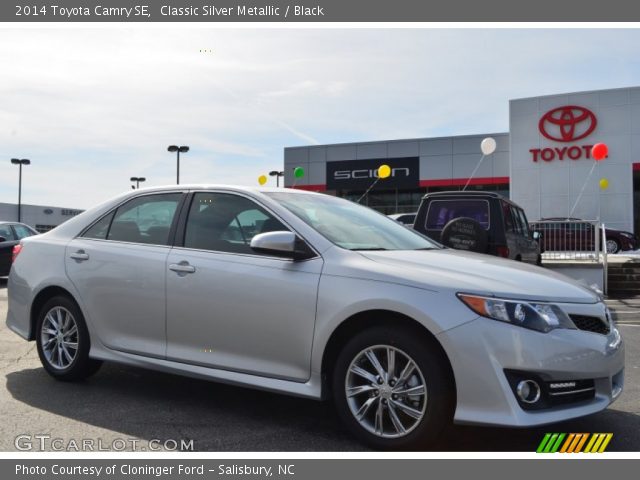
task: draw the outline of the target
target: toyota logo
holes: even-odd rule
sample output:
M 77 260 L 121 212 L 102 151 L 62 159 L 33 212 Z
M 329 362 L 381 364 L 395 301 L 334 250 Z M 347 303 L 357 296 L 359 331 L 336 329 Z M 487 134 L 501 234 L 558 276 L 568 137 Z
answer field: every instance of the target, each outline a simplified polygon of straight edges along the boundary
M 582 139 L 588 136 L 595 130 L 597 123 L 595 115 L 589 110 L 583 107 L 575 106 L 564 106 L 550 110 L 542 116 L 539 122 L 539 129 L 542 135 L 548 139 L 560 142 L 570 142 Z

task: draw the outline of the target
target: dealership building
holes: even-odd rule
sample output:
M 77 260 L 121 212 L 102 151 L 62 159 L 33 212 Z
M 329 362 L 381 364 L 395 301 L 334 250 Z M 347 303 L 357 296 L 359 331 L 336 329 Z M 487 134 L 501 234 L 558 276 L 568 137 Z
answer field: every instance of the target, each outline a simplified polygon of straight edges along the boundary
M 374 183 L 379 165 L 388 164 L 393 171 L 389 178 L 379 180 L 361 202 L 388 214 L 415 211 L 426 192 L 462 189 L 496 191 L 509 197 L 524 208 L 530 220 L 552 217 L 574 217 L 592 220 L 600 219 L 609 227 L 640 233 L 640 87 L 552 95 L 511 100 L 509 106 L 509 132 L 433 138 L 423 138 L 294 147 L 284 148 L 285 186 L 321 192 L 356 200 Z M 606 143 L 609 151 L 607 158 L 596 162 L 591 156 L 591 147 L 597 143 Z M 495 152 L 483 158 L 480 148 L 481 141 L 488 137 L 495 138 L 497 146 Z M 306 174 L 302 178 L 294 179 L 293 170 L 301 166 Z
M 83 210 L 59 207 L 23 204 L 21 204 L 20 219 L 21 223 L 27 224 L 41 233 L 48 231 L 65 222 L 65 221 L 82 212 Z M 18 222 L 18 208 L 17 204 L 7 203 L 0 203 L 0 221 Z

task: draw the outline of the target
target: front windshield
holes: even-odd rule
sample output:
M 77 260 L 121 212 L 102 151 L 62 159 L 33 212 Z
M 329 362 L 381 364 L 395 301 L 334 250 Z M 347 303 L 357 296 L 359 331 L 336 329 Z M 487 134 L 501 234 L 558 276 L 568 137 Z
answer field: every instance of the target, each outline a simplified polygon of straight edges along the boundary
M 308 224 L 333 243 L 343 248 L 351 250 L 411 250 L 440 248 L 437 244 L 422 235 L 371 209 L 347 200 L 327 195 L 314 195 L 278 192 L 267 192 L 268 196 L 282 205 Z

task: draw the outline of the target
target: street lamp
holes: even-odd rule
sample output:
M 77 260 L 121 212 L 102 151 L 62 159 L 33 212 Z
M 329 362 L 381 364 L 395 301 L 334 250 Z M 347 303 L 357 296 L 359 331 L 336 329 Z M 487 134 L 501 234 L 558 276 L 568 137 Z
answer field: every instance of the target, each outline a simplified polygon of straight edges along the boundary
M 146 178 L 144 177 L 131 177 L 130 180 L 131 182 L 135 182 L 137 186 L 133 187 L 131 188 L 138 189 L 140 188 L 140 183 L 146 181 Z
M 30 160 L 26 159 L 18 159 L 12 158 L 11 163 L 15 165 L 19 165 L 19 181 L 18 204 L 18 222 L 22 221 L 21 220 L 21 200 L 22 178 L 22 165 L 30 165 Z
M 176 152 L 177 154 L 177 184 L 181 183 L 180 182 L 180 153 L 185 153 L 189 151 L 189 147 L 187 146 L 181 146 L 171 145 L 167 148 L 169 152 Z
M 279 187 L 279 178 L 283 176 L 284 176 L 284 171 L 280 171 L 274 170 L 269 172 L 269 176 L 274 176 L 276 177 L 277 187 Z

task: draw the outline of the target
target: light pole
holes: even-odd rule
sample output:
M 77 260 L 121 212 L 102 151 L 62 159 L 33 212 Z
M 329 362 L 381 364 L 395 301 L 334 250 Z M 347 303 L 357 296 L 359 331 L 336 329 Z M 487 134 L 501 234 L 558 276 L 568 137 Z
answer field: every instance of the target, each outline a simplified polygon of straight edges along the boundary
M 284 176 L 284 171 L 280 171 L 274 170 L 269 172 L 269 176 L 274 176 L 276 177 L 277 187 L 279 187 L 279 178 L 283 176 Z
M 135 182 L 137 186 L 133 187 L 131 188 L 138 189 L 140 188 L 140 183 L 146 181 L 146 178 L 144 177 L 131 177 L 130 180 L 131 182 Z
M 22 165 L 30 165 L 30 160 L 26 159 L 16 159 L 11 159 L 11 163 L 15 165 L 19 165 L 19 181 L 18 204 L 18 222 L 21 222 L 21 200 L 22 178 Z
M 180 182 L 180 153 L 185 153 L 189 151 L 189 147 L 187 146 L 183 146 L 171 145 L 167 148 L 169 152 L 176 152 L 177 154 L 177 184 L 181 183 Z

